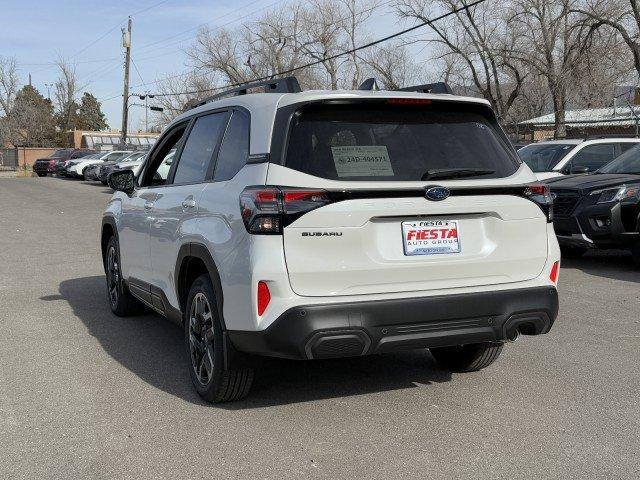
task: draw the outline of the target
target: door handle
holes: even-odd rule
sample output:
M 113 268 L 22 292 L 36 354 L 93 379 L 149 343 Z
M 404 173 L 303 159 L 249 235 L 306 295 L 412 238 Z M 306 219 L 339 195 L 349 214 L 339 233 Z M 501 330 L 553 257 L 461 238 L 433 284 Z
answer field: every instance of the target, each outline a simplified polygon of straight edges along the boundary
M 196 206 L 196 201 L 192 198 L 187 198 L 182 202 L 182 206 L 184 209 L 188 209 L 193 208 Z
M 147 211 L 152 209 L 154 205 L 154 202 L 150 201 L 146 201 L 144 205 L 144 209 L 147 210 Z

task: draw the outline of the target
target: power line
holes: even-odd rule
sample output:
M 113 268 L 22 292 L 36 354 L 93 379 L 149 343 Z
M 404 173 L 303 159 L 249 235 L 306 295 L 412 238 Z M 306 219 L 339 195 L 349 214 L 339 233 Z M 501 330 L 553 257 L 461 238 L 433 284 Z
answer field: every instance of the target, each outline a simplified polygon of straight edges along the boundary
M 103 39 L 111 33 L 121 27 L 127 20 L 128 17 L 125 17 L 118 23 L 109 29 L 97 38 L 69 57 L 68 61 L 78 56 L 83 53 Z M 162 0 L 132 13 L 129 16 L 132 16 L 140 14 L 157 7 L 170 1 L 171 0 Z M 47 67 L 37 70 L 34 74 L 56 66 L 55 62 L 47 62 L 40 65 L 47 65 Z M 107 62 L 115 59 L 106 59 L 102 60 L 94 60 L 82 62 L 73 62 L 76 63 L 82 63 Z
M 156 84 L 166 80 L 185 77 L 194 73 L 193 71 L 191 71 L 169 76 L 149 82 L 136 85 L 133 86 L 134 89 Z M 377 3 L 370 7 L 364 10 L 359 14 L 365 14 L 386 5 L 393 3 L 396 0 L 387 0 L 381 3 Z M 232 23 L 234 23 L 240 19 L 246 18 L 246 16 L 226 23 L 218 27 L 219 28 L 223 27 Z M 118 97 L 118 93 L 103 99 L 104 102 Z M 346 16 L 336 20 L 337 22 L 347 20 L 351 16 Z M 253 13 L 268 8 L 279 2 L 276 2 L 254 12 Z M 143 61 L 149 59 L 160 58 L 157 56 L 144 58 Z M 142 61 L 139 57 L 137 61 Z M 324 59 L 321 61 L 325 61 L 328 59 Z M 305 68 L 304 66 L 299 68 Z
M 141 45 L 137 50 L 138 52 L 146 50 L 152 46 L 163 43 L 191 32 L 212 23 L 216 20 L 219 20 L 228 16 L 236 12 L 244 9 L 263 1 L 265 0 L 255 0 L 251 2 L 233 10 L 213 20 L 201 24 L 165 38 Z M 279 0 L 265 7 L 266 8 L 273 6 L 282 0 Z M 245 18 L 249 15 L 244 15 L 239 18 Z M 145 53 L 156 50 L 155 48 Z M 180 40 L 180 43 L 185 40 Z M 262 10 L 262 8 L 256 11 Z
M 134 67 L 134 68 L 142 83 L 144 83 L 144 80 L 137 66 L 135 61 L 134 60 L 132 56 L 131 58 L 131 62 Z
M 211 92 L 219 90 L 237 87 L 250 83 L 265 81 L 278 77 L 287 75 L 303 69 L 312 67 L 343 56 L 352 54 L 358 51 L 363 50 L 398 37 L 456 14 L 470 9 L 488 0 L 476 0 L 476 1 L 457 8 L 439 16 L 403 30 L 349 50 L 325 57 L 323 59 L 310 62 L 306 64 L 273 74 L 249 80 L 245 82 L 231 84 L 221 87 L 214 87 L 206 89 L 195 90 L 173 93 L 160 93 L 152 94 L 156 97 L 162 97 L 182 95 L 188 95 Z

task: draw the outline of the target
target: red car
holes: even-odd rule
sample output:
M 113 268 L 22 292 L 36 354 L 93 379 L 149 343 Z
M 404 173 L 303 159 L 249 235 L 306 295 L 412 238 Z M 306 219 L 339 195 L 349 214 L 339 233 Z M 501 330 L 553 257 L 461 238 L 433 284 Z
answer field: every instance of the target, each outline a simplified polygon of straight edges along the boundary
M 36 160 L 33 165 L 33 171 L 40 177 L 45 176 L 50 173 L 55 173 L 56 168 L 59 164 L 64 165 L 67 161 L 84 157 L 97 152 L 93 151 L 95 150 L 67 148 L 65 149 L 58 149 L 50 156 Z

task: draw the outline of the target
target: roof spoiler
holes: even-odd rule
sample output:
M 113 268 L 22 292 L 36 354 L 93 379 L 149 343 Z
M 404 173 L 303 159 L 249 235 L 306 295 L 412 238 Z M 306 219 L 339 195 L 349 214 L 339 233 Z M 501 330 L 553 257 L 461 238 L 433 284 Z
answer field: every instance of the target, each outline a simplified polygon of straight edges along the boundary
M 252 93 L 250 90 L 260 90 L 264 93 L 300 93 L 302 90 L 298 81 L 294 76 L 280 78 L 243 84 L 231 89 L 224 91 L 200 101 L 194 101 L 188 102 L 185 106 L 185 110 L 189 110 L 220 99 Z M 439 94 L 453 94 L 452 90 L 448 84 L 444 82 L 437 82 L 435 83 L 419 85 L 397 89 L 399 91 Z M 375 78 L 369 78 L 359 86 L 358 90 L 379 90 L 378 84 Z

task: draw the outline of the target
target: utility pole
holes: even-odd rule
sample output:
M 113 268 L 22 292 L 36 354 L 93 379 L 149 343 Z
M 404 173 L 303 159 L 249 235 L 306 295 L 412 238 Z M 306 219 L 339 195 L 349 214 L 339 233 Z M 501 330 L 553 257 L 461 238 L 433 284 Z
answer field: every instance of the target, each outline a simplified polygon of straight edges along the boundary
M 148 105 L 149 91 L 145 92 L 145 133 L 149 132 L 148 131 Z
M 129 16 L 127 29 L 122 28 L 123 42 L 123 46 L 125 49 L 124 82 L 123 101 L 122 123 L 121 140 L 123 147 L 126 145 L 128 124 L 128 111 L 129 89 L 129 76 L 131 52 L 131 44 L 132 20 Z

